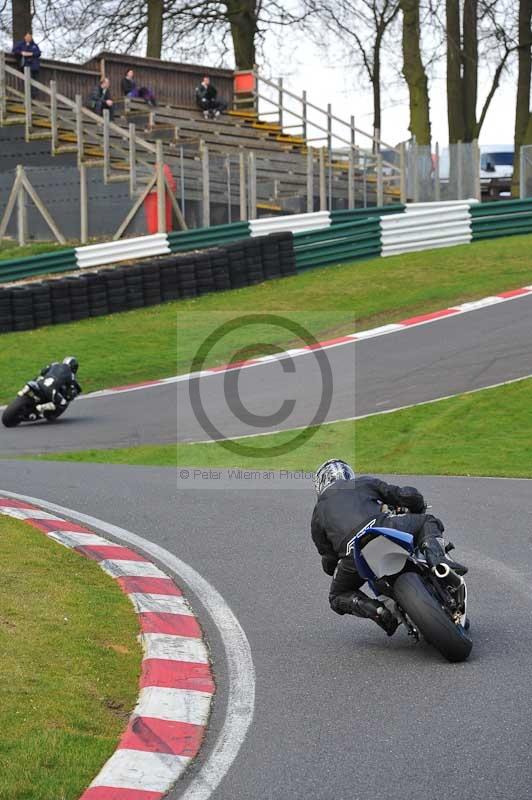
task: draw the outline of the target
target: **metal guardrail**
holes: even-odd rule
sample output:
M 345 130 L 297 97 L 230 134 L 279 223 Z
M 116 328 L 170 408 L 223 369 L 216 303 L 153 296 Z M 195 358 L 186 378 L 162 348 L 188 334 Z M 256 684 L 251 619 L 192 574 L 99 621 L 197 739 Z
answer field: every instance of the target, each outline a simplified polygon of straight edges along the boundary
M 0 284 L 7 282 L 26 279 L 34 276 L 58 273 L 75 270 L 77 266 L 76 256 L 74 248 L 69 248 L 55 252 L 15 259 L 5 260 L 0 260 Z

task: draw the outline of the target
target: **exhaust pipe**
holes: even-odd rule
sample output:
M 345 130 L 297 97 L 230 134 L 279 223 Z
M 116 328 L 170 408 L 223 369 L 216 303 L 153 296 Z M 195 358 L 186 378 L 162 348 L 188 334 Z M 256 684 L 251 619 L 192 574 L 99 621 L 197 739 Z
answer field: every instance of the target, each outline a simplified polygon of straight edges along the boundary
M 441 563 L 433 567 L 433 572 L 438 578 L 442 579 L 447 577 L 451 571 L 449 566 L 445 563 Z

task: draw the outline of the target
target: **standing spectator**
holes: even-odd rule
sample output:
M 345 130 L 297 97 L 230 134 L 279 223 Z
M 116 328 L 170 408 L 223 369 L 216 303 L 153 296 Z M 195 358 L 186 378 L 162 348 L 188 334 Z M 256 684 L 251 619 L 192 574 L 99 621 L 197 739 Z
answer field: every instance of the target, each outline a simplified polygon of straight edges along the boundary
M 24 72 L 25 67 L 29 66 L 32 80 L 38 80 L 39 76 L 41 52 L 39 47 L 34 41 L 31 33 L 27 32 L 24 36 L 23 40 L 15 44 L 12 52 L 17 58 L 20 69 Z M 32 86 L 31 96 L 34 97 L 34 91 Z
M 149 106 L 156 106 L 155 96 L 152 90 L 146 87 L 137 88 L 134 78 L 134 70 L 130 68 L 126 72 L 121 82 L 121 87 L 123 95 L 127 97 L 143 99 Z
M 109 87 L 110 83 L 108 77 L 102 78 L 98 87 L 96 87 L 89 100 L 89 107 L 98 114 L 103 115 L 103 111 L 106 109 L 109 111 L 109 115 L 112 120 L 113 116 L 113 100 L 112 100 Z
M 221 100 L 217 100 L 217 90 L 210 80 L 209 76 L 204 76 L 200 85 L 195 89 L 197 107 L 203 111 L 204 119 L 210 119 L 216 118 L 227 109 L 227 104 Z

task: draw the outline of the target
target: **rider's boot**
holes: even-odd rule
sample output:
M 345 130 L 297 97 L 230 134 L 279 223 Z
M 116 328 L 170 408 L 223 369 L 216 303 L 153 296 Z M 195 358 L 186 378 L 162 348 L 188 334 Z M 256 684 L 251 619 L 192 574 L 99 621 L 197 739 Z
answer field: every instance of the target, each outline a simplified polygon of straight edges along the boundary
M 365 618 L 371 619 L 375 622 L 390 636 L 395 632 L 399 624 L 397 620 L 394 616 L 383 604 L 376 600 L 369 598 L 362 592 L 356 590 L 347 594 L 340 595 L 330 600 L 331 607 L 337 614 L 349 614 Z
M 419 548 L 424 555 L 428 564 L 433 570 L 441 564 L 447 565 L 448 567 L 459 575 L 465 575 L 469 569 L 465 566 L 449 558 L 445 550 L 444 541 L 442 537 L 431 536 L 420 543 Z

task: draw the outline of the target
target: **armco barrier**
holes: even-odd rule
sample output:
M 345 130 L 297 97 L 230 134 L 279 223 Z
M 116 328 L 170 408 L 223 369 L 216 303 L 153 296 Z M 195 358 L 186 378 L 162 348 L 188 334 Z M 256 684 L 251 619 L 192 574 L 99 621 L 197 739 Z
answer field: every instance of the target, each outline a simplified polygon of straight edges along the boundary
M 153 235 L 113 241 L 84 247 L 79 247 L 75 250 L 78 267 L 81 269 L 114 263 L 170 253 L 167 234 L 163 233 Z
M 338 224 L 325 230 L 295 233 L 294 238 L 295 258 L 298 271 L 308 268 L 346 261 L 350 261 L 379 255 L 381 251 L 381 235 L 379 218 L 371 218 L 357 221 Z
M 244 221 L 206 228 L 192 229 L 180 232 L 171 232 L 167 234 L 170 252 L 183 252 L 189 250 L 197 250 L 224 244 L 224 243 L 245 238 L 250 235 L 250 229 L 248 221 Z
M 73 276 L 18 286 L 0 288 L 0 332 L 25 330 L 154 305 L 171 300 L 191 298 L 207 293 L 239 288 L 295 273 L 296 269 L 292 233 L 286 232 L 254 239 L 250 238 L 230 243 L 223 247 L 195 252 L 170 254 L 163 257 L 117 268 L 83 272 Z
M 397 203 L 379 207 L 373 207 L 350 209 L 334 210 L 330 212 L 331 222 L 332 226 L 350 221 L 354 221 L 365 218 L 385 216 L 391 214 L 397 214 L 406 210 L 405 204 Z
M 305 214 L 290 215 L 281 217 L 262 218 L 249 221 L 250 231 L 250 235 L 254 237 L 276 232 L 285 231 L 289 231 L 293 233 L 309 230 L 315 230 L 327 228 L 331 225 L 330 214 L 327 210 Z
M 532 198 L 528 200 L 503 201 L 486 203 L 471 207 L 472 227 L 473 240 L 489 239 L 507 236 L 532 233 Z
M 0 283 L 14 281 L 38 275 L 56 273 L 74 270 L 77 268 L 76 254 L 74 248 L 71 248 L 44 254 L 17 259 L 0 261 Z
M 471 220 L 468 203 L 450 205 L 444 209 L 422 208 L 418 210 L 407 210 L 405 214 L 392 215 L 381 219 L 382 256 L 388 256 L 467 243 L 471 241 Z

